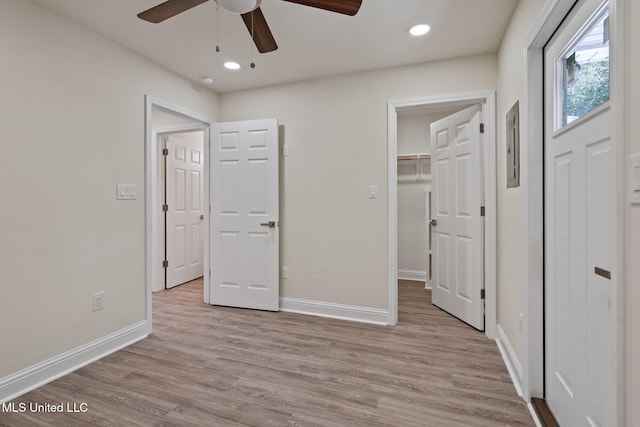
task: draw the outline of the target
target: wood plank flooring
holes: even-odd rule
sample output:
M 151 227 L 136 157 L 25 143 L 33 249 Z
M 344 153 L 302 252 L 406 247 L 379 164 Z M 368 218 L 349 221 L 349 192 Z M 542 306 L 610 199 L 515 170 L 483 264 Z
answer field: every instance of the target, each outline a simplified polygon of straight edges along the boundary
M 152 336 L 22 396 L 14 401 L 15 405 L 37 403 L 88 405 L 85 413 L 0 413 L 0 426 L 368 426 L 458 426 L 462 427 L 531 426 L 535 425 L 525 404 L 517 395 L 495 344 L 479 332 L 431 305 L 429 292 L 420 283 L 400 281 L 399 286 L 399 324 L 393 328 L 286 313 L 277 313 L 209 306 L 202 303 L 202 281 L 198 280 L 153 296 L 153 332 Z

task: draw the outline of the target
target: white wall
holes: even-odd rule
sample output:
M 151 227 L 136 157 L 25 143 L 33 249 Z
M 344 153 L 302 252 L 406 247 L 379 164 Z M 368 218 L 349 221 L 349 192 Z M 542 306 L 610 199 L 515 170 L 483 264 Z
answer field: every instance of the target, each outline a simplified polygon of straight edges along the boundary
M 430 161 L 421 161 L 424 174 L 429 181 L 418 181 L 416 173 L 418 168 L 418 162 L 399 161 L 398 166 L 398 186 L 397 191 L 398 209 L 398 272 L 400 278 L 410 278 L 414 275 L 426 275 L 428 267 L 428 233 L 426 203 L 426 190 L 430 185 Z M 430 153 L 430 123 L 428 113 L 418 114 L 399 114 L 397 120 L 398 142 L 398 155 L 405 154 Z
M 398 155 L 422 153 L 430 153 L 430 123 L 443 115 L 435 114 L 423 111 L 418 113 L 412 112 L 401 112 L 398 113 L 397 121 Z
M 383 309 L 387 307 L 387 102 L 465 92 L 495 89 L 497 66 L 495 54 L 353 74 L 221 95 L 221 111 L 223 120 L 239 120 L 277 116 L 284 127 L 284 138 L 289 147 L 289 156 L 282 161 L 281 208 L 282 263 L 289 266 L 289 278 L 282 282 L 281 295 L 288 297 Z M 379 197 L 374 200 L 367 198 L 370 184 L 378 185 Z
M 398 277 L 407 279 L 426 280 L 428 265 L 428 233 L 426 203 L 427 195 L 426 191 L 430 186 L 430 175 L 428 181 L 417 181 L 416 176 L 416 162 L 398 162 L 398 185 L 397 192 L 398 208 Z M 425 171 L 429 173 L 430 162 L 423 162 Z
M 148 94 L 211 117 L 217 115 L 217 95 L 203 88 L 199 88 L 150 62 L 25 0 L 0 0 L 0 95 L 0 127 L 3 136 L 0 160 L 0 237 L 0 337 L 0 379 L 18 371 L 145 320 L 145 106 L 144 95 Z M 137 184 L 138 198 L 133 201 L 116 201 L 116 183 Z M 92 313 L 92 293 L 104 290 L 105 310 Z
M 154 105 L 152 108 L 152 120 L 151 125 L 152 129 L 161 131 L 170 128 L 183 128 L 185 127 L 201 125 L 201 122 L 189 117 L 185 117 L 177 113 L 167 111 Z
M 524 71 L 524 44 L 545 2 L 544 0 L 520 0 L 515 10 L 499 51 L 499 72 L 497 104 L 497 257 L 497 290 L 498 306 L 497 321 L 504 331 L 520 362 L 523 362 L 523 338 L 518 315 L 524 312 L 524 287 L 523 278 L 525 262 L 522 251 L 526 232 L 524 224 L 524 209 L 523 186 L 507 189 L 506 176 L 506 114 L 515 102 L 524 98 L 525 83 L 523 79 Z M 526 145 L 530 143 L 540 143 L 527 141 L 526 135 L 520 133 L 520 153 L 521 177 L 526 176 Z M 521 115 L 521 129 L 526 118 Z

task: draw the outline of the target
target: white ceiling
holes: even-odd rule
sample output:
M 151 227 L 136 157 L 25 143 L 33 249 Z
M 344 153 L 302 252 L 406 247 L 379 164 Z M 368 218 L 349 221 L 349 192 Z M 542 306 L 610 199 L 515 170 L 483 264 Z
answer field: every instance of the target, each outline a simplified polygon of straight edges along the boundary
M 138 13 L 160 3 L 165 0 L 33 0 L 43 6 L 126 47 L 199 84 L 201 76 L 210 75 L 216 79 L 211 88 L 219 93 L 359 71 L 419 63 L 469 55 L 496 52 L 517 0 L 364 0 L 358 14 L 352 17 L 278 0 L 262 0 L 262 10 L 279 47 L 277 51 L 265 54 L 253 53 L 256 69 L 249 68 L 252 57 L 252 44 L 250 36 L 241 18 L 220 8 L 218 29 L 216 23 L 216 3 L 212 0 L 159 24 L 151 24 L 136 18 Z M 416 23 L 428 23 L 432 29 L 426 36 L 416 38 L 408 35 L 407 29 Z M 244 65 L 240 71 L 228 71 L 221 65 L 230 58 Z M 216 54 L 217 33 L 221 52 Z

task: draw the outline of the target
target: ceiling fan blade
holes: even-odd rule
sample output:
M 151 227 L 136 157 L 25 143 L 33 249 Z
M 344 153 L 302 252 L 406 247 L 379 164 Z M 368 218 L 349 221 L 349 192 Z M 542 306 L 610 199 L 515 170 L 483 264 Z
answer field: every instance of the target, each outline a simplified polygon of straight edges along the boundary
M 259 53 L 265 53 L 279 49 L 264 16 L 260 8 L 258 6 L 254 11 L 242 14 L 242 18 L 249 32 L 252 36 Z
M 329 11 L 353 16 L 359 11 L 362 1 L 363 0 L 284 0 L 286 1 L 298 4 L 304 5 Z
M 153 23 L 159 23 L 207 1 L 209 0 L 169 0 L 154 7 L 142 12 L 137 15 L 140 19 Z

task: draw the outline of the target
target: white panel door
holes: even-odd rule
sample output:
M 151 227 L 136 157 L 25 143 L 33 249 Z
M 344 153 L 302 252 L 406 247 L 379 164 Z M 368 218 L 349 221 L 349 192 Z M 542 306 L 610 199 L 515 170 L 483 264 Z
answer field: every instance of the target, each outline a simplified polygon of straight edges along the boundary
M 432 170 L 432 294 L 432 303 L 480 330 L 484 330 L 484 300 L 481 295 L 484 285 L 484 219 L 481 213 L 483 197 L 482 153 L 480 127 L 481 107 L 476 105 L 454 114 L 431 124 Z
M 203 276 L 204 209 L 202 204 L 203 196 L 203 133 L 199 132 L 170 134 L 166 137 L 165 146 L 168 152 L 166 158 L 166 202 L 167 206 L 166 225 L 166 254 L 168 265 L 166 271 L 166 288 L 171 288 Z
M 211 136 L 211 237 L 211 267 L 210 304 L 279 311 L 279 222 L 278 124 L 277 119 L 259 120 L 213 124 Z
M 561 426 L 603 427 L 616 425 L 615 380 L 615 317 L 613 309 L 616 305 L 615 280 L 615 148 L 611 138 L 611 116 L 608 98 L 608 66 L 607 7 L 598 1 L 586 0 L 574 9 L 545 49 L 545 328 L 545 400 Z

